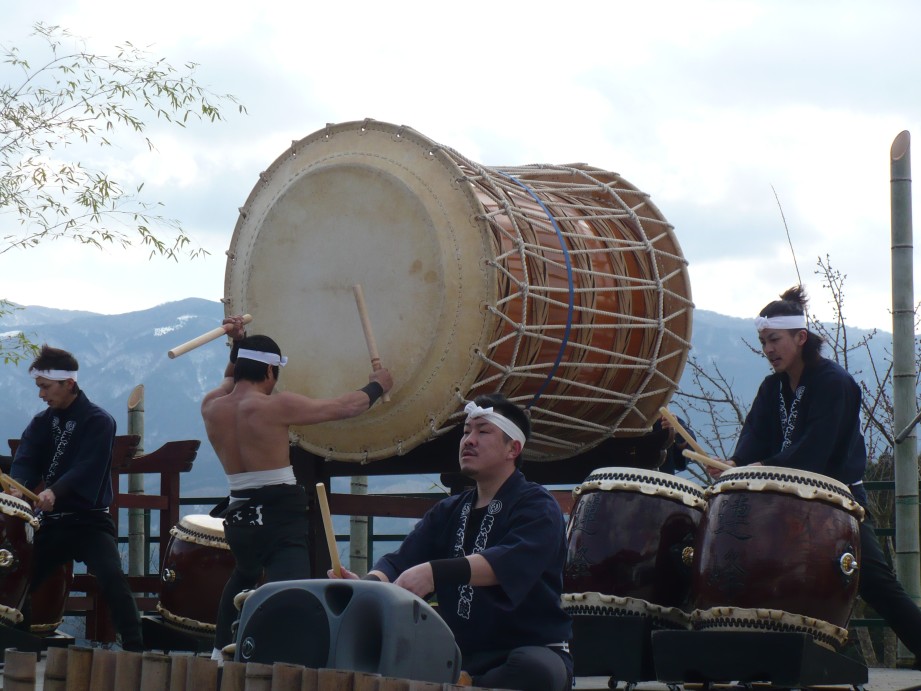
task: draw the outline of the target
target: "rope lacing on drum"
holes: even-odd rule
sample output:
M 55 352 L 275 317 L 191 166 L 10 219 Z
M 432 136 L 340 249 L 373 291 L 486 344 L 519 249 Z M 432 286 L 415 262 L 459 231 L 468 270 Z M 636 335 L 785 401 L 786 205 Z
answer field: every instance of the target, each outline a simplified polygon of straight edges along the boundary
M 706 620 L 692 619 L 692 629 L 701 631 L 709 629 L 738 629 L 800 633 L 810 635 L 818 642 L 836 651 L 843 642 L 833 635 L 809 626 L 792 624 L 787 622 L 770 619 L 727 617 L 714 618 Z

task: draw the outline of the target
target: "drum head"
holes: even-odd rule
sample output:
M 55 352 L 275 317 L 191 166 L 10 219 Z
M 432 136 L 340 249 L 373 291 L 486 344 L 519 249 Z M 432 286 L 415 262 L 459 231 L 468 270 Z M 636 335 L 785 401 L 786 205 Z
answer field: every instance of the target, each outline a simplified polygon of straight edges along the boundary
M 462 402 L 453 392 L 467 392 L 476 376 L 472 352 L 484 346 L 494 327 L 478 307 L 495 298 L 483 258 L 492 255 L 487 236 L 474 228 L 479 205 L 472 193 L 457 185 L 461 171 L 434 143 L 408 129 L 399 137 L 375 124 L 368 127 L 339 127 L 329 140 L 322 131 L 303 140 L 274 163 L 251 194 L 235 230 L 226 275 L 228 313 L 248 311 L 255 316 L 251 332 L 271 335 L 290 358 L 277 387 L 317 398 L 331 398 L 366 384 L 371 365 L 352 286 L 361 283 L 379 353 L 396 380 L 391 402 L 359 417 L 295 430 L 303 447 L 319 455 L 348 460 L 374 459 L 396 455 L 423 442 Z
M 181 517 L 179 521 L 180 533 L 192 535 L 200 535 L 206 537 L 224 539 L 224 523 L 223 519 L 213 517 L 209 515 L 190 514 L 186 516 Z

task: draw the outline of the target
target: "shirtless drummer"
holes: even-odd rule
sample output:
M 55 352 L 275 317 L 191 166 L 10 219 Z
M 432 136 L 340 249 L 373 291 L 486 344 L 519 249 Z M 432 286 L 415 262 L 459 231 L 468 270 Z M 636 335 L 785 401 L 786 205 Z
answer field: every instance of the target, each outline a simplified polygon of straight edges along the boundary
M 236 566 L 224 589 L 218 613 L 213 658 L 221 659 L 221 649 L 232 641 L 231 627 L 237 613 L 232 600 L 239 592 L 254 587 L 265 569 L 265 582 L 311 578 L 307 538 L 308 526 L 306 492 L 296 481 L 289 457 L 289 425 L 301 426 L 354 417 L 369 409 L 394 383 L 387 369 L 373 371 L 366 386 L 331 399 L 313 399 L 291 392 L 273 393 L 279 374 L 288 359 L 281 356 L 279 346 L 268 336 L 246 336 L 242 316 L 223 319 L 234 343 L 221 385 L 203 398 L 201 410 L 209 440 L 228 477 L 230 496 L 210 513 L 225 520 L 225 538 L 236 560 Z

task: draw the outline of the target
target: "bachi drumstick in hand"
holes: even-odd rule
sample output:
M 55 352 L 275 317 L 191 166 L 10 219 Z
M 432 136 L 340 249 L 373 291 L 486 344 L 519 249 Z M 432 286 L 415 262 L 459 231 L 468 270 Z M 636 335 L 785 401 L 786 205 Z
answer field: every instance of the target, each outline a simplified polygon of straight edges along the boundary
M 336 541 L 326 494 L 325 485 L 322 483 L 316 483 L 316 491 L 319 505 L 325 530 L 333 572 L 341 577 L 342 575 L 342 570 L 336 545 Z
M 737 467 L 715 459 L 705 454 L 686 449 L 682 452 L 684 456 L 698 462 L 699 464 L 722 470 L 728 470 Z
M 364 299 L 362 287 L 360 284 L 354 284 L 353 290 L 367 345 L 372 366 L 372 370 L 378 370 L 382 368 L 381 360 L 377 348 L 376 342 L 372 331 L 367 309 Z M 388 393 L 384 393 L 381 399 L 385 402 L 390 402 L 390 397 Z
M 214 340 L 226 335 L 233 326 L 230 324 L 226 324 L 207 332 L 168 351 L 168 355 L 170 359 L 175 358 Z M 252 316 L 246 313 L 242 318 L 244 325 L 249 324 L 252 320 Z

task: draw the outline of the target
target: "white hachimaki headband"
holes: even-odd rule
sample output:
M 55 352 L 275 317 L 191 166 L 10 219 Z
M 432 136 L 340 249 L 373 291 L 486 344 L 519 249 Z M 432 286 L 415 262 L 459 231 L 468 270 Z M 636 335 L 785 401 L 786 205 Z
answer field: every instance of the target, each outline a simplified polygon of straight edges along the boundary
M 77 382 L 77 371 L 61 370 L 38 370 L 34 369 L 30 371 L 30 375 L 36 379 L 40 377 L 54 381 L 64 381 L 71 379 Z
M 761 331 L 767 329 L 808 329 L 807 321 L 805 315 L 784 315 L 780 316 L 768 317 L 757 316 L 754 321 L 757 331 Z
M 473 419 L 482 419 L 495 425 L 512 439 L 519 442 L 523 448 L 526 440 L 524 432 L 512 421 L 499 413 L 494 411 L 493 407 L 483 408 L 472 402 L 468 402 L 464 409 L 468 420 Z
M 274 353 L 270 353 L 246 349 L 238 349 L 237 358 L 243 358 L 258 361 L 270 365 L 283 367 L 287 364 L 288 358 Z

